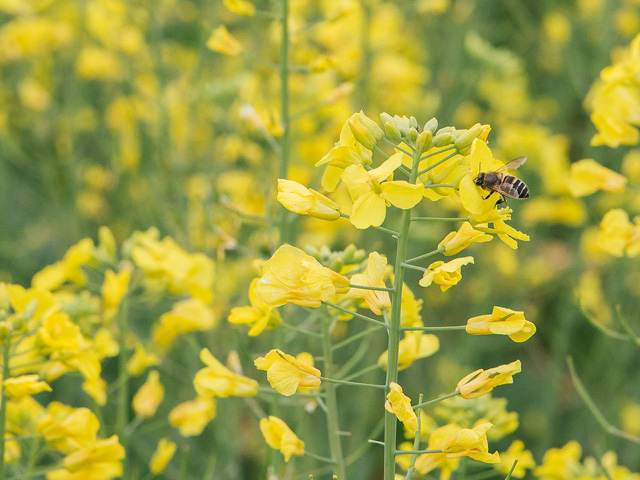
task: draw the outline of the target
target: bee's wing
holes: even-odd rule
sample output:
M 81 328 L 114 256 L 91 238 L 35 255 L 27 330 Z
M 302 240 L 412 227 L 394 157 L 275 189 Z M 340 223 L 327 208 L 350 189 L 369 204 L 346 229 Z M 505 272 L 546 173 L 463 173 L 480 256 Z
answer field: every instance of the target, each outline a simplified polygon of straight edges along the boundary
M 496 171 L 510 170 L 514 170 L 518 168 L 523 165 L 526 161 L 527 157 L 522 156 L 512 160 L 503 166 Z
M 496 186 L 495 191 L 502 194 L 506 197 L 515 199 L 520 198 L 520 193 L 517 189 L 514 183 L 508 182 L 504 182 L 501 184 Z M 515 178 L 514 176 L 509 178 Z

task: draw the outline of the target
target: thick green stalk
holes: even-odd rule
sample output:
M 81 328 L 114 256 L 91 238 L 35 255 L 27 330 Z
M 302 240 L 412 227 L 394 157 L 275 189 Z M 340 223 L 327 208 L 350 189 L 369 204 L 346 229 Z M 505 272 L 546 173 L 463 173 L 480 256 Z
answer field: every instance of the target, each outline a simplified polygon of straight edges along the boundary
M 4 385 L 1 385 L 2 390 L 0 410 L 0 480 L 5 480 L 5 465 L 4 461 L 5 447 L 6 417 L 6 406 L 8 399 Z M 3 353 L 2 357 L 3 367 L 2 381 L 3 381 L 9 378 L 10 374 L 9 366 L 11 341 L 9 333 L 7 331 L 3 344 Z M 2 315 L 2 320 L 6 319 L 5 315 Z
M 338 408 L 336 392 L 336 386 L 334 383 L 324 382 L 325 399 L 327 410 L 328 437 L 331 456 L 334 461 L 334 472 L 337 476 L 338 480 L 346 480 L 345 460 L 344 460 L 339 432 L 339 425 Z M 323 344 L 324 366 L 325 374 L 331 376 L 335 373 L 332 358 L 333 353 L 330 335 L 330 316 L 322 322 L 323 337 L 322 346 Z
M 411 209 L 403 211 L 401 226 L 397 246 L 395 266 L 394 292 L 392 292 L 392 300 L 388 347 L 386 391 L 389 391 L 391 382 L 397 382 L 398 377 L 399 344 L 401 337 L 401 302 L 405 268 L 402 266 L 406 259 L 411 221 Z M 395 415 L 385 410 L 384 457 L 384 480 L 394 480 L 395 472 L 395 462 L 397 419 Z M 413 163 L 409 183 L 415 183 L 419 161 L 420 153 L 414 150 L 413 155 Z
M 118 371 L 118 382 L 119 388 L 118 403 L 116 415 L 116 431 L 119 437 L 119 441 L 124 448 L 126 454 L 123 463 L 123 474 L 126 479 L 127 473 L 127 465 L 128 455 L 127 448 L 128 444 L 127 437 L 127 427 L 129 419 L 129 375 L 127 369 L 128 358 L 127 351 L 128 321 L 128 297 L 126 294 L 121 302 L 118 312 L 119 336 Z
M 290 153 L 291 149 L 290 140 L 290 129 L 291 123 L 289 101 L 289 43 L 288 14 L 289 0 L 282 0 L 282 8 L 281 15 L 282 29 L 280 69 L 281 107 L 281 118 L 283 129 L 283 133 L 281 139 L 281 153 L 278 171 L 278 178 L 284 179 L 288 178 L 288 173 L 290 161 Z M 279 226 L 280 234 L 280 244 L 290 242 L 290 230 L 287 224 L 288 212 L 284 207 L 280 206 Z

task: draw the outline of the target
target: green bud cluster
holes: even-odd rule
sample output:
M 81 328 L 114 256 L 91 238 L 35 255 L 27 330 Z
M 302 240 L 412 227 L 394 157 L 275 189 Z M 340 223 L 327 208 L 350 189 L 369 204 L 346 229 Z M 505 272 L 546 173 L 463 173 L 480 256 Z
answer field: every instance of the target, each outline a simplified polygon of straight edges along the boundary
M 328 247 L 324 246 L 318 249 L 316 247 L 310 246 L 305 247 L 305 252 L 315 258 L 323 265 L 335 271 L 340 272 L 345 265 L 349 265 L 358 264 L 364 261 L 367 257 L 366 251 L 363 249 L 357 249 L 354 244 L 350 244 L 343 251 L 331 251 Z

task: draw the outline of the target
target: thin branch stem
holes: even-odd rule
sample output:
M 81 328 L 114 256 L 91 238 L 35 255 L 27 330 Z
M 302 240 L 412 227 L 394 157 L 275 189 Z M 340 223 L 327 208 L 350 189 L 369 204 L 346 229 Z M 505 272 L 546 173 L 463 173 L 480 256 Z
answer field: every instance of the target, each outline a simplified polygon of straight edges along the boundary
M 430 153 L 421 157 L 420 160 L 421 161 L 427 158 L 428 158 L 441 154 L 445 152 L 456 148 L 455 145 L 451 145 L 451 146 L 435 152 Z
M 382 291 L 391 292 L 395 292 L 395 288 L 382 287 L 366 286 L 362 285 L 350 284 L 349 287 L 352 288 L 365 290 Z
M 460 325 L 458 326 L 448 326 L 426 327 L 402 327 L 400 331 L 427 331 L 425 332 L 432 331 L 449 331 L 466 330 L 466 325 Z
M 444 251 L 444 247 L 440 247 L 440 248 L 422 255 L 415 257 L 412 258 L 404 261 L 405 264 L 409 264 L 438 254 Z
M 426 168 L 419 172 L 418 171 L 418 176 L 420 176 L 437 167 L 448 160 L 457 155 L 458 155 L 457 150 L 434 164 Z
M 413 157 L 414 155 L 412 153 L 405 150 L 394 143 L 385 136 L 383 136 L 383 139 L 388 143 L 401 152 L 410 157 Z
M 349 337 L 341 342 L 337 343 L 332 346 L 334 351 L 344 347 L 361 338 L 365 337 L 374 332 L 380 327 L 385 327 L 381 324 L 361 331 Z
M 386 385 L 373 384 L 354 382 L 343 380 L 334 379 L 321 376 L 320 379 L 324 382 L 342 385 L 345 385 L 357 387 L 365 387 L 379 389 L 386 389 Z
M 411 408 L 415 409 L 416 410 L 425 406 L 440 402 L 449 398 L 454 397 L 460 394 L 460 393 L 457 389 L 456 391 L 438 398 L 428 401 L 419 403 Z
M 345 308 L 333 303 L 324 301 L 322 303 L 330 307 L 352 315 L 357 318 L 367 321 L 367 322 L 387 328 L 387 325 L 380 321 L 358 313 Z

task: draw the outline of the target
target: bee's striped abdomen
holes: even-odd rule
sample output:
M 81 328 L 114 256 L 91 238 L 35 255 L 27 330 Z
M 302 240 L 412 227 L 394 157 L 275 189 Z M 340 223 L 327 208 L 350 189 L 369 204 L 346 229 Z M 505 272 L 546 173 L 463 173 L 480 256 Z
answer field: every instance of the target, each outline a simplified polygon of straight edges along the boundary
M 505 175 L 503 179 L 502 186 L 502 193 L 512 198 L 529 198 L 529 190 L 527 186 L 523 181 L 516 177 L 511 175 Z

